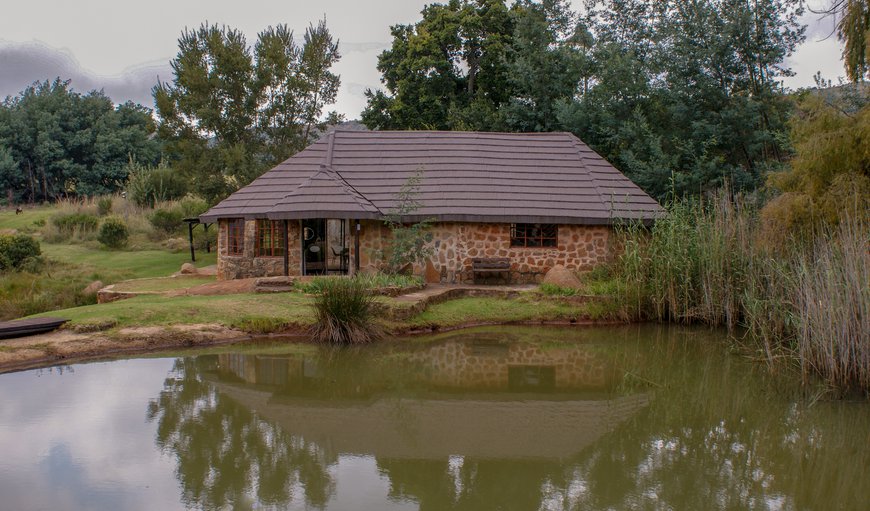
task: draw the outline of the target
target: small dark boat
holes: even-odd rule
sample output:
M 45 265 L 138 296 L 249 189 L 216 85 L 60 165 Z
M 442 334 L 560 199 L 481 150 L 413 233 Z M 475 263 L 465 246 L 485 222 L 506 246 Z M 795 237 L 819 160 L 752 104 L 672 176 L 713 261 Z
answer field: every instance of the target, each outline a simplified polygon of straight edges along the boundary
M 51 331 L 56 329 L 69 320 L 64 319 L 49 317 L 16 320 L 4 322 L 0 322 L 0 339 L 27 336 Z

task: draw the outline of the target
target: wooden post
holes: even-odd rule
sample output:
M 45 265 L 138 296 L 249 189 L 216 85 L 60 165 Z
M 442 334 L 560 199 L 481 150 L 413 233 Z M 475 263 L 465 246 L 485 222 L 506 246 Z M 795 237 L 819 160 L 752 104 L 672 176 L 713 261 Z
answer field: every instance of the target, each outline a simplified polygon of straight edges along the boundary
M 283 219 L 283 228 L 284 232 L 283 237 L 283 272 L 284 276 L 289 276 L 289 223 L 287 219 Z
M 189 238 L 191 258 L 192 262 L 196 261 L 195 257 L 195 253 L 193 239 L 193 230 L 194 226 L 193 222 L 188 222 L 189 232 Z
M 355 227 L 354 238 L 354 276 L 358 273 L 360 269 L 360 235 L 361 227 L 360 222 L 357 218 Z

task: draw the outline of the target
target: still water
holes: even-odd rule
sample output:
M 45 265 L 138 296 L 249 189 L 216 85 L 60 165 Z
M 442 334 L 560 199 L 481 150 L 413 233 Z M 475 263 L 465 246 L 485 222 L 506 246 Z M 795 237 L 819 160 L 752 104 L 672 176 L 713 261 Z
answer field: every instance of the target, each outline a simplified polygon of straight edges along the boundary
M 870 509 L 870 405 L 862 402 L 812 402 L 788 375 L 771 376 L 759 365 L 727 352 L 722 332 L 647 326 L 598 329 L 488 328 L 340 351 L 307 345 L 263 344 L 184 354 L 174 358 L 149 358 L 85 364 L 0 375 L 0 510 L 342 509 L 353 510 L 755 509 Z

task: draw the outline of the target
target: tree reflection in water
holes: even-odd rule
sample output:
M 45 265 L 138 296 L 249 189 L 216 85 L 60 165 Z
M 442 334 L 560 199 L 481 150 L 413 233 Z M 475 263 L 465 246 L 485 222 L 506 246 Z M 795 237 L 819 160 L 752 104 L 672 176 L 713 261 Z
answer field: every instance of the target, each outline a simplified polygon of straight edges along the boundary
M 150 405 L 149 418 L 158 424 L 157 445 L 175 457 L 185 505 L 207 509 L 284 508 L 296 503 L 327 508 L 336 488 L 338 453 L 372 457 L 388 487 L 389 502 L 411 502 L 423 510 L 530 509 L 565 510 L 596 509 L 867 509 L 870 495 L 870 408 L 864 403 L 810 403 L 790 378 L 770 378 L 761 367 L 724 352 L 721 333 L 699 330 L 630 327 L 564 332 L 570 343 L 551 339 L 541 350 L 514 339 L 508 348 L 464 338 L 314 355 L 223 355 L 220 373 L 216 356 L 179 359 L 162 392 Z M 566 379 L 561 365 L 547 362 L 557 372 L 508 370 L 518 351 L 530 357 L 575 360 L 592 379 Z M 555 428 L 545 439 L 535 435 L 549 427 L 533 414 L 543 410 L 552 421 L 554 408 L 571 420 L 569 429 L 588 431 L 585 439 Z M 484 419 L 491 413 L 534 425 L 531 443 L 514 441 L 523 429 L 489 426 Z M 534 392 L 510 382 L 511 374 L 547 385 Z M 486 431 L 485 441 L 469 444 L 458 437 L 480 433 Z M 472 379 L 462 367 L 480 367 L 481 380 Z M 541 348 L 541 329 L 528 330 Z M 590 395 L 589 381 L 599 386 Z M 587 343 L 573 342 L 583 334 Z
M 174 456 L 177 462 L 176 475 L 182 487 L 182 501 L 186 506 L 207 509 L 242 509 L 283 508 L 294 499 L 294 491 L 302 491 L 304 500 L 311 506 L 323 509 L 335 485 L 327 469 L 334 461 L 317 445 L 286 434 L 277 426 L 258 417 L 247 408 L 219 393 L 203 376 L 216 365 L 217 358 L 210 356 L 201 357 L 178 359 L 158 398 L 149 403 L 148 420 L 158 422 L 156 442 L 160 449 Z

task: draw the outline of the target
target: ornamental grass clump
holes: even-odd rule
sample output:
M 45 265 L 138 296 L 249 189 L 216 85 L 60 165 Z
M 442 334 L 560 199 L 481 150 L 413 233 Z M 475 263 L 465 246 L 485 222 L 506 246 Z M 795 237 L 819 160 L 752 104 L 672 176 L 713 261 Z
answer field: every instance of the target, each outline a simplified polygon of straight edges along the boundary
M 316 322 L 312 329 L 312 335 L 319 342 L 337 345 L 358 344 L 368 343 L 378 338 L 382 329 L 374 322 L 375 312 L 375 298 L 368 286 L 363 281 L 353 278 L 322 279 L 319 292 L 315 300 Z

